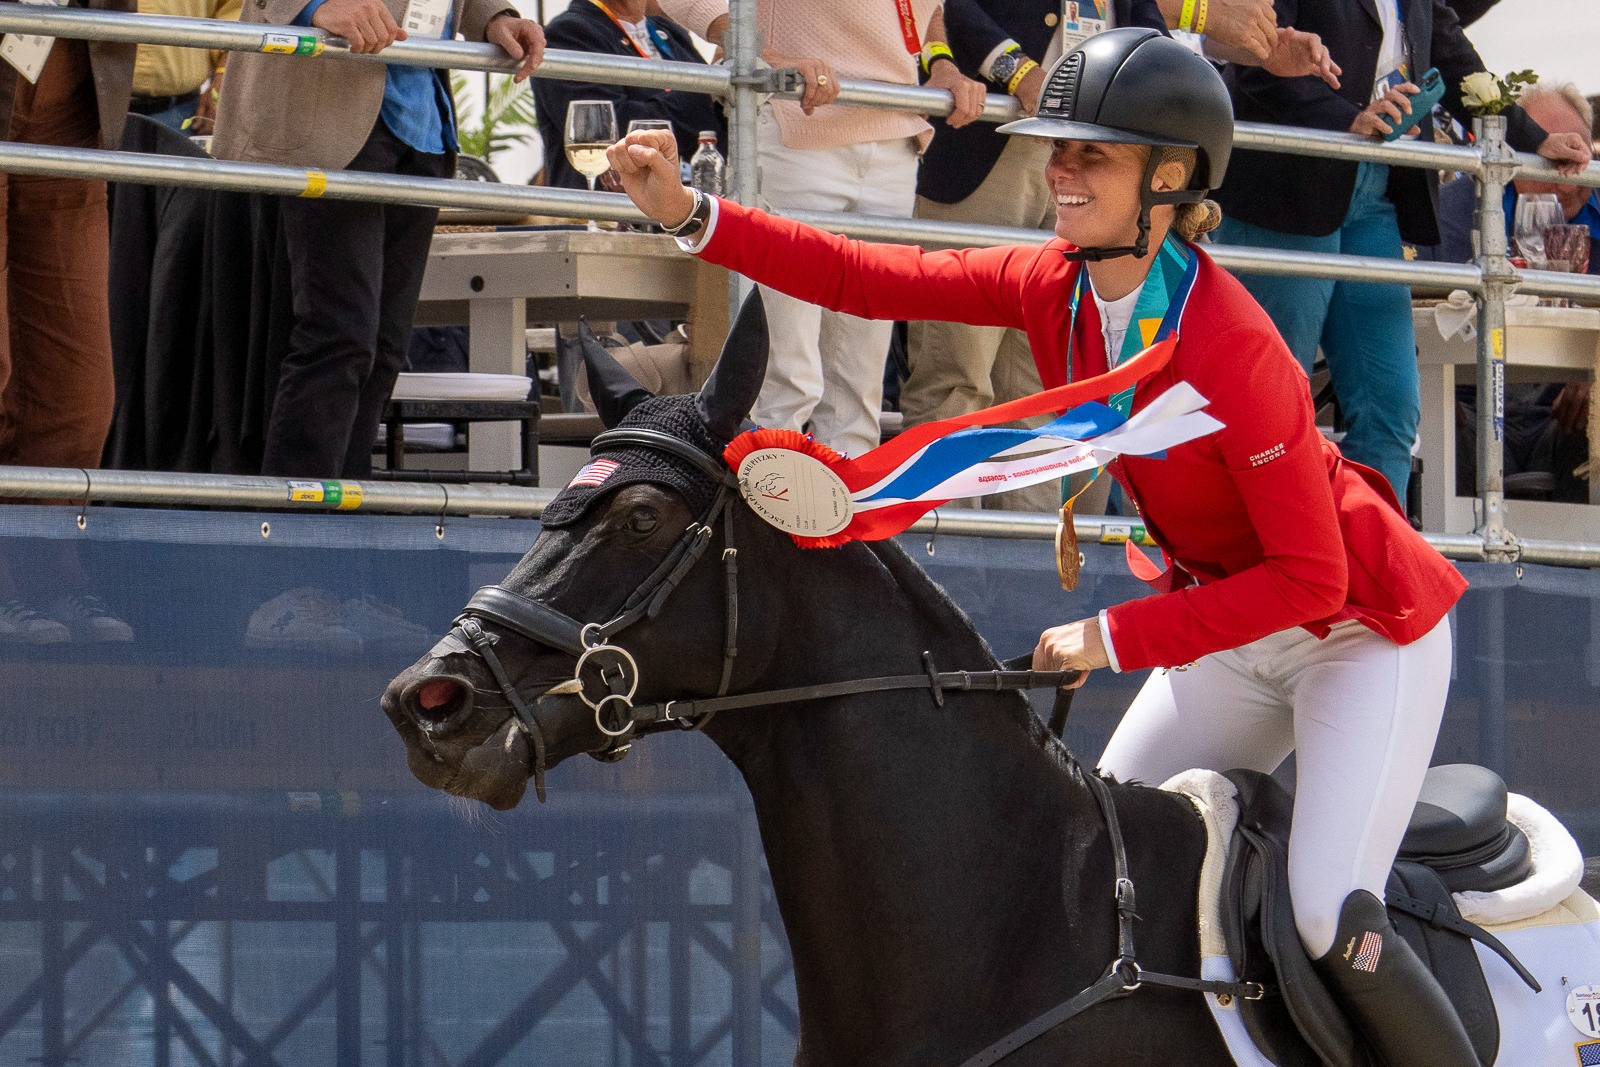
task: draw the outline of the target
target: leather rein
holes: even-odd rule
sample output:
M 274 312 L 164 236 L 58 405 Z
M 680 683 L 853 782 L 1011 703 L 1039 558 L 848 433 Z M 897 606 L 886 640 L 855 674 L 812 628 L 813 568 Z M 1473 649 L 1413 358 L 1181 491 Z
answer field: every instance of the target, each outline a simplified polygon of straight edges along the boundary
M 545 742 L 538 718 L 505 669 L 493 647 L 499 640 L 480 625 L 485 620 L 533 641 L 578 657 L 572 678 L 534 700 L 576 693 L 594 712 L 596 727 L 609 738 L 605 748 L 590 754 L 608 763 L 625 757 L 640 730 L 670 724 L 684 730 L 701 730 L 720 711 L 900 690 L 927 690 L 940 708 L 946 692 L 994 692 L 1063 687 L 1078 678 L 1078 671 L 1041 672 L 1021 668 L 1022 656 L 997 670 L 940 672 L 929 652 L 923 652 L 921 673 L 850 680 L 729 695 L 737 649 L 739 613 L 736 549 L 729 507 L 738 483 L 726 464 L 677 437 L 648 428 L 630 427 L 603 431 L 591 444 L 592 455 L 621 446 L 649 447 L 686 460 L 710 476 L 718 487 L 711 503 L 609 621 L 585 623 L 497 584 L 483 587 L 472 596 L 445 638 L 483 658 L 533 748 L 530 770 L 538 799 L 545 802 Z M 714 697 L 634 704 L 640 673 L 633 655 L 611 639 L 640 620 L 653 619 L 708 548 L 720 519 L 725 543 L 722 555 L 727 616 L 720 684 Z M 1099 776 L 1085 771 L 1069 753 L 1071 768 L 1086 783 L 1107 827 L 1114 861 L 1119 953 L 1096 983 L 965 1060 L 960 1067 L 988 1067 L 1062 1023 L 1106 999 L 1131 993 L 1146 984 L 1259 1000 L 1264 991 L 1259 983 L 1216 981 L 1144 972 L 1137 963 L 1132 924 L 1138 919 L 1126 848 L 1110 789 Z M 591 696 L 589 682 L 597 683 L 602 695 Z

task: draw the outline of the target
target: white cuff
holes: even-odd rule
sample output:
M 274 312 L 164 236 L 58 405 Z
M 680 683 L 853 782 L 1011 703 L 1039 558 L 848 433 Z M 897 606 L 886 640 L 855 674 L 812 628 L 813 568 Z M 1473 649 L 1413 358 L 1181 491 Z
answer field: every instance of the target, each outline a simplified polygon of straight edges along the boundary
M 1116 673 L 1123 673 L 1112 641 L 1108 618 L 1107 609 L 1102 609 L 1098 614 L 1098 623 L 1103 644 L 1108 657 L 1110 669 Z
M 1016 41 L 1008 38 L 996 45 L 980 64 L 979 73 L 986 79 L 992 80 L 993 64 L 998 57 L 1011 48 L 1020 47 Z
M 698 234 L 692 238 L 677 237 L 675 240 L 681 249 L 692 254 L 698 254 L 710 237 L 715 228 L 719 215 L 720 198 L 713 196 L 707 196 L 710 203 L 710 209 L 709 216 L 705 224 Z

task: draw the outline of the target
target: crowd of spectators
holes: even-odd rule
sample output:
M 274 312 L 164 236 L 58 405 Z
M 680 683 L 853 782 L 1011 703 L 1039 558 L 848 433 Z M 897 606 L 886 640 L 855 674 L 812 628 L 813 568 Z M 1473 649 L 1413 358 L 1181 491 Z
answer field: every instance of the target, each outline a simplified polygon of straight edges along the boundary
M 758 200 L 766 207 L 1049 229 L 1055 206 L 1042 174 L 1048 146 L 976 121 L 987 93 L 1010 94 L 1031 113 L 1048 64 L 1102 27 L 1140 25 L 1170 29 L 1224 67 L 1239 120 L 1381 135 L 1406 114 L 1422 70 L 1438 68 L 1446 86 L 1440 118 L 1470 125 L 1459 84 L 1483 65 L 1463 29 L 1495 0 L 1210 0 L 1204 37 L 1182 32 L 1196 5 L 1178 0 L 884 0 L 759 0 L 757 14 L 765 62 L 800 72 L 802 98 L 765 100 L 757 127 Z M 227 160 L 441 178 L 455 173 L 456 113 L 446 72 L 330 57 L 316 59 L 60 40 L 26 73 L 0 67 L 0 113 L 12 142 L 116 148 L 129 111 L 188 135 L 211 135 L 210 152 Z M 383 409 L 405 361 L 437 210 L 310 197 L 280 200 L 276 225 L 294 319 L 275 370 L 258 472 L 300 478 L 357 478 L 367 475 Z M 108 319 L 106 185 L 96 180 L 1 175 L 0 464 L 92 468 L 100 462 L 115 398 Z M 461 37 L 495 43 L 519 61 L 518 82 L 532 74 L 546 47 L 701 64 L 728 30 L 727 0 L 574 0 L 544 28 L 499 0 L 138 0 L 139 12 L 320 28 L 371 54 L 401 39 Z M 1227 213 L 1217 237 L 1231 244 L 1400 258 L 1413 245 L 1424 258 L 1470 261 L 1474 185 L 1469 178 L 1444 186 L 1428 171 L 1239 150 L 1216 198 Z M 1344 454 L 1379 469 L 1404 500 L 1417 424 L 1417 381 L 1409 295 L 1403 286 L 1248 276 L 1244 279 L 1309 371 L 1320 350 L 1341 409 Z M 853 318 L 766 291 L 773 343 L 769 375 L 753 416 L 764 425 L 807 430 L 835 449 L 857 455 L 878 443 L 892 324 Z M 899 405 L 906 425 L 951 416 L 1037 391 L 1040 377 L 1020 331 L 911 322 Z M 705 94 L 544 78 L 533 83 L 548 185 L 585 186 L 563 155 L 563 118 L 573 99 L 612 101 L 620 130 L 638 118 L 670 122 L 685 159 L 706 130 L 728 151 L 724 105 Z M 1590 158 L 1593 109 L 1571 86 L 1537 87 L 1507 113 L 1509 142 L 1572 170 Z M 952 93 L 951 114 L 938 118 L 837 104 L 841 78 L 936 87 Z M 1600 272 L 1600 197 L 1586 187 L 1519 180 L 1505 195 L 1508 223 L 1521 195 L 1555 193 L 1566 219 L 1596 234 L 1589 271 Z M 1001 499 L 996 506 L 1053 510 L 1061 488 L 1046 485 Z M 88 0 L 95 10 L 132 11 L 132 0 Z M 15 594 L 0 569 L 0 602 Z

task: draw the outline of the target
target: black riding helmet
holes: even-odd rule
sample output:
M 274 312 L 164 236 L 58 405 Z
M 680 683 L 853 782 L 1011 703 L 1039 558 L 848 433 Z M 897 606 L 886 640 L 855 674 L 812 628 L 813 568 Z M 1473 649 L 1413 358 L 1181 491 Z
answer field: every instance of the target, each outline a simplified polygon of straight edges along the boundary
M 1138 239 L 1133 247 L 1079 249 L 1067 258 L 1096 260 L 1131 254 L 1139 258 L 1147 254 L 1151 207 L 1197 201 L 1221 184 L 1231 151 L 1233 135 L 1233 109 L 1227 89 L 1213 66 L 1190 49 L 1155 30 L 1124 27 L 1097 34 L 1058 61 L 1046 77 L 1036 115 L 1002 125 L 999 132 L 1055 140 L 1104 142 L 1195 149 L 1198 158 L 1186 189 L 1160 194 L 1149 189 L 1159 155 L 1153 151 L 1143 179 Z

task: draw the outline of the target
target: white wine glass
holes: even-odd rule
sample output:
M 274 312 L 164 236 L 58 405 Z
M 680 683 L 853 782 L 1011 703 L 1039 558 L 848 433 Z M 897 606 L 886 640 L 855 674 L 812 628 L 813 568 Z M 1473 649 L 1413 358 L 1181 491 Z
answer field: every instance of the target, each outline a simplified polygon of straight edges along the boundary
M 643 118 L 630 120 L 627 129 L 627 133 L 652 130 L 661 130 L 670 132 L 673 128 L 670 120 Z
M 569 105 L 565 128 L 565 152 L 570 165 L 585 177 L 590 191 L 594 191 L 597 178 L 609 168 L 605 152 L 618 138 L 616 116 L 612 102 L 608 100 L 572 100 Z M 597 223 L 591 218 L 587 223 L 587 230 L 599 230 Z

